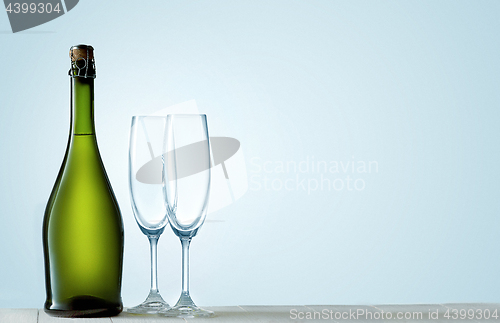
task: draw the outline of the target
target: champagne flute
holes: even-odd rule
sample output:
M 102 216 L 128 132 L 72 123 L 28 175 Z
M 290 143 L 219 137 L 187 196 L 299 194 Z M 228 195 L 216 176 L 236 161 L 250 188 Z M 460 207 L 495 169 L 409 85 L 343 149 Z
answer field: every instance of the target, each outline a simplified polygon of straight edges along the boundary
M 168 115 L 167 120 L 166 131 L 164 141 L 163 178 L 164 192 L 168 218 L 171 228 L 180 239 L 182 247 L 182 291 L 179 299 L 175 306 L 169 310 L 160 312 L 165 316 L 188 317 L 212 317 L 215 313 L 197 307 L 191 298 L 189 291 L 189 250 L 190 242 L 204 222 L 206 215 L 209 201 L 211 157 L 206 115 Z
M 155 314 L 162 310 L 167 310 L 171 307 L 164 301 L 159 292 L 157 278 L 157 242 L 165 227 L 168 222 L 162 187 L 162 171 L 163 139 L 167 118 L 163 117 L 133 116 L 130 135 L 129 162 L 129 180 L 132 208 L 137 223 L 142 232 L 148 237 L 150 243 L 151 261 L 151 285 L 149 294 L 143 303 L 125 310 L 130 313 L 141 314 Z

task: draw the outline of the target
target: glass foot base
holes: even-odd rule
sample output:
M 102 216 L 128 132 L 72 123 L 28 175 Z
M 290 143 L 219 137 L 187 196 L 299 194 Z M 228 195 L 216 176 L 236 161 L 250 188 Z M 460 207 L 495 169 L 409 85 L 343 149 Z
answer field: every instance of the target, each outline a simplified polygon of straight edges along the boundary
M 213 317 L 215 316 L 214 312 L 202 309 L 195 305 L 188 293 L 182 292 L 181 296 L 176 305 L 172 309 L 162 311 L 158 314 L 162 316 L 173 317 L 187 318 L 200 317 Z
M 168 303 L 166 303 L 158 292 L 152 291 L 150 293 L 144 302 L 134 307 L 130 308 L 126 308 L 124 311 L 128 313 L 135 314 L 156 314 L 161 311 L 165 311 L 171 309 Z
M 163 316 L 172 317 L 188 318 L 199 317 L 213 317 L 215 316 L 214 312 L 202 309 L 196 306 L 175 306 L 169 310 L 160 312 L 159 314 Z

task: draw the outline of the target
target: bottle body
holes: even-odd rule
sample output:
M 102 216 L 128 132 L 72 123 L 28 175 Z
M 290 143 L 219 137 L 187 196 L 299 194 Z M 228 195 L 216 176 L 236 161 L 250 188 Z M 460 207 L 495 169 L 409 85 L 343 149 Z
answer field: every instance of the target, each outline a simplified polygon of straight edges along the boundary
M 69 141 L 65 157 L 45 211 L 43 226 L 43 239 L 47 298 L 45 304 L 45 311 L 51 315 L 70 317 L 92 317 L 117 315 L 123 308 L 120 294 L 123 257 L 123 225 L 119 208 L 101 160 L 94 131 L 93 118 L 93 79 L 76 77 L 72 81 L 72 121 Z

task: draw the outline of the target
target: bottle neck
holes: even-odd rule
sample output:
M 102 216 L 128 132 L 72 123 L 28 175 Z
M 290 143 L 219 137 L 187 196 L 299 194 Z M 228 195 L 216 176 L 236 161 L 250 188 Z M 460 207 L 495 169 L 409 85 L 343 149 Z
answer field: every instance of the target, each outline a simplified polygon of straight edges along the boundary
M 95 134 L 94 119 L 94 78 L 75 77 L 71 77 L 71 107 L 72 123 L 71 127 L 73 135 L 91 135 Z

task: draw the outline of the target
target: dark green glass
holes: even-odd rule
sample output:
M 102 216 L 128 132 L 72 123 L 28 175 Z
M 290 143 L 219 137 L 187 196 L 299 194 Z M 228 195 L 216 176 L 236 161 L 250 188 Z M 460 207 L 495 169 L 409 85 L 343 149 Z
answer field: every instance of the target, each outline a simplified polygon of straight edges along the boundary
M 123 307 L 120 293 L 123 258 L 123 226 L 120 211 L 100 157 L 95 134 L 93 113 L 94 103 L 94 78 L 71 75 L 71 124 L 69 141 L 63 162 L 46 208 L 43 226 L 43 245 L 44 249 L 47 298 L 45 304 L 45 310 L 49 315 L 71 317 L 88 317 L 113 316 L 121 312 Z

